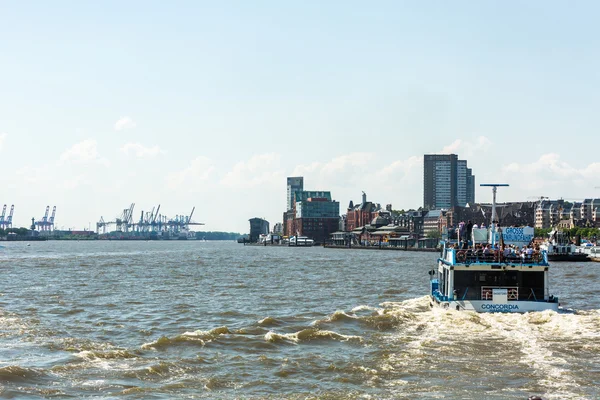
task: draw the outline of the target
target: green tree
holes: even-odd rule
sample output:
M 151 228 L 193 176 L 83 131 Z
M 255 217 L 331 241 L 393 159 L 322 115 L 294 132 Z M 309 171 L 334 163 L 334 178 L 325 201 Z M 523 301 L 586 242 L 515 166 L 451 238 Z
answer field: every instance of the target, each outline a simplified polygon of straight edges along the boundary
M 441 233 L 438 231 L 431 231 L 427 233 L 426 237 L 429 238 L 436 239 L 440 239 L 441 237 Z
M 544 239 L 548 237 L 550 232 L 552 231 L 552 228 L 543 228 L 545 229 L 539 228 L 535 228 L 534 231 L 534 236 L 537 238 L 544 238 Z

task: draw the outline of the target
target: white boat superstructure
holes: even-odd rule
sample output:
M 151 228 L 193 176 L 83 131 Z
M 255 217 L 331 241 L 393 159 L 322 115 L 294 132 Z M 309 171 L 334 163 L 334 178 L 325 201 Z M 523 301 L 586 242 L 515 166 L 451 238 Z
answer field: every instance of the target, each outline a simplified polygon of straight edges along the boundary
M 289 238 L 288 246 L 298 246 L 309 247 L 314 245 L 314 240 L 309 238 L 305 236 L 293 236 Z
M 495 201 L 496 187 L 505 185 L 481 185 L 493 187 L 492 223 L 488 230 L 474 229 L 469 244 L 464 248 L 443 242 L 442 255 L 438 260 L 437 268 L 430 271 L 430 291 L 431 305 L 454 309 L 481 312 L 513 312 L 520 313 L 549 310 L 559 311 L 558 298 L 549 293 L 549 266 L 547 253 L 543 251 L 533 251 L 517 256 L 497 248 L 499 237 L 501 244 L 527 244 L 533 236 L 533 228 L 529 227 L 500 229 L 496 226 Z M 477 242 L 484 232 L 488 232 L 485 250 L 478 250 Z
M 588 256 L 577 247 L 564 232 L 554 231 L 549 234 L 549 239 L 540 245 L 540 248 L 547 252 L 549 261 L 570 261 L 574 262 L 581 261 L 589 261 Z
M 589 257 L 592 261 L 600 262 L 600 246 L 595 246 L 589 249 L 589 253 L 587 253 Z

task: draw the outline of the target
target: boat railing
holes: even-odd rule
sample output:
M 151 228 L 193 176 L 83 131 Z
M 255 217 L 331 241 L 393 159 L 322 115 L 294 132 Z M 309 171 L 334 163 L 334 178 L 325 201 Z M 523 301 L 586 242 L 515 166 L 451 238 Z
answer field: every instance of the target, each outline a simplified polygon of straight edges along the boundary
M 520 254 L 522 255 L 512 254 L 504 255 L 503 250 L 486 250 L 458 249 L 448 249 L 446 260 L 447 261 L 453 264 L 474 264 L 505 263 L 510 264 L 543 265 L 547 264 L 547 253 L 545 250 L 539 251 L 535 251 L 530 254 Z
M 506 289 L 506 301 L 548 301 L 552 302 L 555 298 L 549 299 L 551 296 L 547 294 L 542 287 L 516 286 L 477 286 L 471 287 L 467 286 L 465 287 L 455 287 L 454 294 L 454 298 L 457 300 L 484 300 L 493 301 L 494 299 L 493 293 L 494 289 Z

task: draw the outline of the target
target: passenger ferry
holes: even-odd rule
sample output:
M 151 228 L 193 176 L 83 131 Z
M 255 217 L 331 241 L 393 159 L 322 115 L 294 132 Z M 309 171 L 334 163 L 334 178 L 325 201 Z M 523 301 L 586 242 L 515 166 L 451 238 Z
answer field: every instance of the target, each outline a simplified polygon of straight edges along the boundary
M 549 310 L 558 311 L 559 307 L 558 298 L 549 293 L 549 265 L 546 251 L 531 251 L 520 256 L 504 254 L 500 249 L 495 249 L 497 244 L 521 246 L 528 245 L 533 237 L 533 227 L 511 228 L 497 228 L 496 211 L 496 191 L 498 186 L 509 186 L 505 184 L 480 184 L 493 187 L 492 223 L 488 229 L 473 229 L 470 239 L 466 246 L 453 246 L 447 241 L 442 243 L 442 254 L 438 261 L 437 269 L 430 270 L 430 292 L 431 306 L 479 312 L 503 312 L 520 313 Z M 487 250 L 477 249 L 483 245 Z

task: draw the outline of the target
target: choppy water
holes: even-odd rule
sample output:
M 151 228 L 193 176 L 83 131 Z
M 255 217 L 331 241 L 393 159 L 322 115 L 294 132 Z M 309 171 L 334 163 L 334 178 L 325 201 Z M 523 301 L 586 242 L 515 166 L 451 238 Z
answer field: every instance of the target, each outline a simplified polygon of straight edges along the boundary
M 600 399 L 600 305 L 596 290 L 600 281 L 600 263 L 554 263 L 550 281 L 563 306 L 577 310 L 571 313 L 477 314 L 428 308 L 428 271 L 438 254 L 402 252 L 244 246 L 230 242 L 79 242 L 1 243 L 0 254 L 0 396 L 4 398 L 216 398 L 435 399 L 524 399 L 534 394 L 550 399 Z

